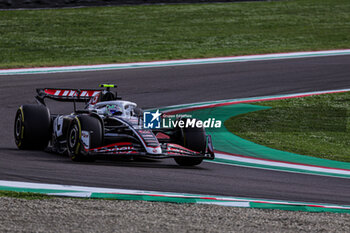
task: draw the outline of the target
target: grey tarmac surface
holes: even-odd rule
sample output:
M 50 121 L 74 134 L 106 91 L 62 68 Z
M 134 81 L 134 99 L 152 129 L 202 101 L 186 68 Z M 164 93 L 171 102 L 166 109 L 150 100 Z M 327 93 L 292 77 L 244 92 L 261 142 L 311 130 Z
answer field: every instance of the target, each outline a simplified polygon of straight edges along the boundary
M 238 208 L 204 205 L 163 203 L 153 202 L 130 201 L 93 200 L 67 199 L 30 200 L 0 197 L 0 232 L 7 232 L 350 232 L 349 214 L 321 213 L 308 213 L 288 211 Z
M 116 188 L 222 195 L 300 201 L 343 204 L 350 204 L 350 181 L 346 179 L 289 173 L 216 164 L 204 163 L 195 168 L 185 168 L 177 166 L 173 160 L 133 162 L 127 161 L 108 161 L 102 160 L 95 163 L 72 163 L 68 157 L 36 151 L 18 151 L 13 143 L 13 123 L 16 110 L 21 104 L 32 103 L 36 87 L 55 87 L 94 88 L 100 83 L 115 83 L 119 85 L 119 93 L 125 99 L 137 102 L 141 107 L 146 108 L 204 101 L 311 91 L 350 88 L 350 56 L 327 57 L 237 63 L 235 63 L 154 68 L 90 72 L 9 76 L 0 76 L 0 127 L 1 131 L 0 152 L 0 180 L 6 180 Z M 66 110 L 61 105 L 56 110 Z

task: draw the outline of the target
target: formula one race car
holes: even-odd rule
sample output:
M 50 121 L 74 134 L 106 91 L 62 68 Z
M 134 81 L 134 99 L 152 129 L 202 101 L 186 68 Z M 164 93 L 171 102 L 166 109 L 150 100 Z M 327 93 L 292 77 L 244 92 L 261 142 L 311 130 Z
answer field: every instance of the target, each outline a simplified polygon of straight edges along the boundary
M 177 164 L 184 166 L 192 166 L 200 164 L 203 159 L 214 159 L 214 155 L 211 136 L 206 134 L 204 128 L 193 127 L 183 128 L 178 127 L 166 128 L 153 128 L 145 127 L 143 123 L 143 112 L 135 103 L 121 100 L 111 88 L 116 88 L 114 84 L 101 84 L 107 89 L 87 89 L 89 90 L 47 88 L 37 89 L 36 99 L 39 104 L 25 105 L 21 106 L 16 113 L 14 129 L 15 143 L 19 149 L 39 149 L 62 154 L 68 154 L 73 161 L 94 161 L 99 155 L 122 156 L 131 156 L 135 159 L 139 157 L 162 158 L 174 158 Z M 52 114 L 44 101 L 46 98 L 54 100 L 74 103 L 74 112 L 68 115 Z M 85 109 L 77 110 L 75 104 L 79 102 L 85 103 Z M 182 119 L 185 121 L 194 119 Z

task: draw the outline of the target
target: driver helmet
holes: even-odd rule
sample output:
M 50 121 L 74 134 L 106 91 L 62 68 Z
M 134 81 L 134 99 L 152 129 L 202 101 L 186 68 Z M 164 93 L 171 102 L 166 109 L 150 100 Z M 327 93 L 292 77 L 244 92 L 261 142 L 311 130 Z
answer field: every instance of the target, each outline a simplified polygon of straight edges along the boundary
M 101 94 L 101 101 L 111 101 L 116 99 L 116 94 L 112 93 L 114 92 L 108 91 L 102 91 Z
M 121 107 L 117 105 L 106 105 L 106 110 L 105 110 L 106 115 L 110 116 L 121 115 L 122 115 L 123 112 Z

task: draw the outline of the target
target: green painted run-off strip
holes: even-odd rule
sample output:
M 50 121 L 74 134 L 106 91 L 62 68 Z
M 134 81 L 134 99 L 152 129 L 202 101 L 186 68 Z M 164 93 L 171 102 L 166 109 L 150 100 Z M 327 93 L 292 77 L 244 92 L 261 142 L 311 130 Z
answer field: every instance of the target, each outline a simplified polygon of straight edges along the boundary
M 350 213 L 350 206 L 322 204 L 300 202 L 278 201 L 263 199 L 245 198 L 221 196 L 201 195 L 154 192 L 149 192 L 133 190 L 124 190 L 118 189 L 106 191 L 104 188 L 96 188 L 77 186 L 43 184 L 19 182 L 12 182 L 10 187 L 5 185 L 11 183 L 8 181 L 0 181 L 0 190 L 27 192 L 32 192 L 57 196 L 98 198 L 106 199 L 127 200 L 149 201 L 178 203 L 195 204 L 208 204 L 224 206 L 239 207 L 265 208 L 270 209 L 278 209 L 296 211 L 321 212 L 327 212 Z M 32 186 L 37 188 L 28 188 L 28 186 Z
M 336 161 L 323 159 L 277 150 L 248 141 L 235 135 L 230 132 L 223 126 L 221 129 L 207 129 L 207 132 L 212 135 L 213 143 L 216 150 L 222 151 L 230 153 L 271 160 L 311 165 L 334 168 L 346 169 L 350 169 L 350 163 Z M 243 114 L 268 108 L 269 107 L 247 104 L 233 104 L 235 105 L 230 105 L 213 108 L 201 109 L 186 113 L 196 118 L 204 120 L 211 116 L 223 122 L 233 116 Z

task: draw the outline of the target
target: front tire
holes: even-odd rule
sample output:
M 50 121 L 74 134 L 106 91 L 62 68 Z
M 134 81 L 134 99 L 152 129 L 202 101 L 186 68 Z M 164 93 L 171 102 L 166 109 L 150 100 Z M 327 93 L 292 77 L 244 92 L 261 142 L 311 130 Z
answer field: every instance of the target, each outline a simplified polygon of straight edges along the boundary
M 79 115 L 73 120 L 68 130 L 67 135 L 67 148 L 68 154 L 72 161 L 81 162 L 93 162 L 95 159 L 95 157 L 90 155 L 84 148 L 83 143 L 81 139 L 82 131 L 88 131 L 90 136 L 90 143 L 89 148 L 94 148 L 102 146 L 103 140 L 103 128 L 101 123 L 99 119 L 90 115 Z
M 179 130 L 182 130 L 182 135 L 180 140 L 182 145 L 187 148 L 197 152 L 204 153 L 205 153 L 206 147 L 206 134 L 204 128 L 199 128 L 193 127 L 195 128 L 184 128 Z M 180 157 L 179 157 L 175 157 L 174 159 L 178 165 L 183 166 L 192 166 L 199 165 L 203 160 L 203 158 Z
M 18 148 L 24 150 L 29 149 L 38 150 L 42 150 L 46 148 L 48 144 L 50 137 L 51 118 L 48 108 L 42 105 L 24 105 L 19 108 L 16 113 L 15 121 L 14 126 L 14 132 L 15 142 Z

